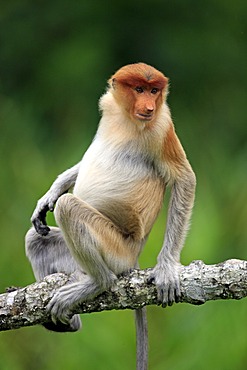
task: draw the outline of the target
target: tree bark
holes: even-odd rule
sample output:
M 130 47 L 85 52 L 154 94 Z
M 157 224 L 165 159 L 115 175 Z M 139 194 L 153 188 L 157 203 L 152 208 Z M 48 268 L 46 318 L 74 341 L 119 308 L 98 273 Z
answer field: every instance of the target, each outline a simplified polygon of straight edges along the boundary
M 232 259 L 225 262 L 214 265 L 206 265 L 201 261 L 194 261 L 188 266 L 181 266 L 180 278 L 181 284 L 181 302 L 199 305 L 211 300 L 226 299 L 240 299 L 247 296 L 247 261 Z M 22 327 L 46 323 L 50 321 L 51 319 L 45 308 L 47 304 L 58 288 L 66 284 L 69 280 L 69 276 L 61 273 L 46 276 L 41 282 L 35 283 L 23 288 L 13 288 L 6 293 L 0 295 L 0 331 L 15 329 Z M 99 312 L 104 310 L 123 309 L 135 309 L 147 305 L 158 305 L 156 289 L 154 283 L 148 283 L 148 279 L 150 275 L 151 269 L 144 270 L 134 270 L 130 273 L 120 277 L 116 285 L 108 291 L 103 293 L 90 302 L 80 304 L 77 308 L 74 313 L 82 313 Z

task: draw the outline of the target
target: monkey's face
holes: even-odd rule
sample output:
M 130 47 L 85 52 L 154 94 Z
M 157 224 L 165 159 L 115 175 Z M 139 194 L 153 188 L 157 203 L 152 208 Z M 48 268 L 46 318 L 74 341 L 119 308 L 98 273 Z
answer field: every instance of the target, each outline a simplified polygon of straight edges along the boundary
M 125 66 L 116 72 L 109 81 L 109 84 L 112 89 L 113 94 L 120 106 L 131 121 L 137 124 L 139 123 L 146 124 L 155 121 L 158 111 L 161 106 L 165 96 L 168 80 L 163 74 L 154 68 L 143 63 L 138 63 Z
M 161 105 L 162 100 L 161 95 L 162 92 L 157 87 L 141 86 L 137 86 L 132 89 L 133 99 L 132 101 L 133 103 L 130 110 L 129 109 L 130 116 L 133 121 L 140 121 L 143 123 L 147 123 L 151 122 L 156 119 L 156 114 Z
M 159 89 L 158 87 L 146 85 L 137 85 L 132 86 L 125 84 L 115 84 L 114 95 L 120 106 L 124 109 L 125 113 L 132 122 L 136 123 L 140 123 L 146 124 L 152 122 L 156 119 L 157 113 L 161 105 L 163 100 L 162 93 L 162 89 Z

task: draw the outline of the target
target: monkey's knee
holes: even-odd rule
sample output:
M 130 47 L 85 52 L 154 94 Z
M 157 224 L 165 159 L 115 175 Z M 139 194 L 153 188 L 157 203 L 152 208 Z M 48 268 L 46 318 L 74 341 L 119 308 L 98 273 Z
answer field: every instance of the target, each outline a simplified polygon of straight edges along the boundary
M 62 239 L 61 232 L 57 227 L 51 227 L 51 229 L 48 235 L 46 236 L 42 236 L 36 232 L 35 228 L 33 226 L 27 233 L 25 237 L 25 248 L 26 254 L 29 259 L 32 259 L 33 255 L 35 257 L 44 251 L 44 247 L 46 250 L 52 244 L 60 240 L 61 243 Z
M 56 203 L 56 206 L 54 212 L 58 212 L 62 210 L 63 208 L 67 208 L 74 199 L 78 201 L 79 199 L 72 194 L 70 193 L 66 193 L 59 197 Z
M 72 257 L 63 237 L 60 229 L 56 227 L 51 227 L 50 233 L 46 236 L 42 236 L 37 233 L 33 227 L 27 232 L 25 240 L 25 244 L 26 254 L 30 262 L 36 279 L 39 280 L 43 279 L 47 275 L 58 272 L 68 273 L 69 274 L 74 272 L 77 268 L 77 264 Z
M 68 225 L 72 225 L 71 224 L 74 220 L 78 219 L 81 213 L 83 213 L 86 203 L 84 202 L 80 199 L 72 194 L 68 193 L 63 195 L 57 200 L 56 206 L 54 212 L 55 219 L 59 227 L 64 231 L 64 227 L 66 229 Z
M 41 241 L 41 237 L 36 231 L 33 226 L 27 233 L 25 237 L 25 248 L 26 256 L 27 256 L 29 260 L 31 260 L 33 256 L 37 255 L 38 250 L 39 252 Z
M 73 197 L 75 197 L 71 194 L 65 194 L 58 198 L 54 212 L 54 216 L 56 221 L 58 225 L 65 222 L 66 224 L 66 220 L 71 217 L 71 203 Z

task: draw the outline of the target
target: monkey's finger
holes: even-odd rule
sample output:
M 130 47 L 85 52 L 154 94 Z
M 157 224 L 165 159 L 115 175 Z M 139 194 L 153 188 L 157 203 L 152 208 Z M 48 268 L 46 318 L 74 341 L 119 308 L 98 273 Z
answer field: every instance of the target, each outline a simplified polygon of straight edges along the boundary
M 162 287 L 158 287 L 160 288 L 157 288 L 158 296 L 158 301 L 164 309 L 165 308 L 167 307 L 167 301 L 168 299 L 167 292 L 166 288 Z
M 153 283 L 154 285 L 155 281 L 155 273 L 154 272 L 150 272 L 149 277 L 148 275 L 147 282 L 148 284 L 152 284 Z
M 39 216 L 38 217 L 42 223 L 42 224 L 47 225 L 46 220 L 46 215 L 49 210 L 49 208 L 46 204 L 45 208 L 44 206 L 39 213 Z
M 176 282 L 175 285 L 171 285 L 169 289 L 169 298 L 168 305 L 170 306 L 174 303 L 178 303 L 180 302 L 180 298 L 181 294 L 179 282 Z
M 167 306 L 167 301 L 165 300 L 163 300 L 161 304 L 162 308 L 166 308 Z
M 36 218 L 32 220 L 33 225 L 37 233 L 39 233 L 39 231 L 41 224 L 41 220 L 40 222 L 39 218 Z
M 170 306 L 170 305 L 167 300 L 166 298 L 162 303 L 162 307 L 165 308 L 168 306 Z
M 147 284 L 151 284 L 155 283 L 155 277 L 152 275 L 148 277 L 147 280 Z
M 58 321 L 56 316 L 52 315 L 51 316 L 52 322 L 56 325 L 57 325 Z
M 73 316 L 69 309 L 63 309 L 65 308 L 56 301 L 55 295 L 47 306 L 47 311 L 50 312 L 53 323 L 57 325 L 61 324 L 65 325 L 69 325 L 72 317 Z
M 46 225 L 44 225 L 42 224 L 40 219 L 39 218 L 35 218 L 32 222 L 37 233 L 43 236 L 49 235 L 48 234 L 50 230 L 50 228 Z
M 54 202 L 50 202 L 48 205 L 48 210 L 51 212 L 55 211 L 54 210 L 54 205 L 55 203 Z
M 53 314 L 52 311 L 55 304 L 54 298 L 54 296 L 48 304 L 46 308 L 46 309 L 51 315 L 51 319 L 52 321 L 56 326 L 57 322 L 57 315 Z
M 172 306 L 175 301 L 175 291 L 173 285 L 169 287 L 168 292 L 168 305 L 171 306 Z
M 175 302 L 178 303 L 180 302 L 181 293 L 180 288 L 180 286 L 178 285 L 175 290 Z

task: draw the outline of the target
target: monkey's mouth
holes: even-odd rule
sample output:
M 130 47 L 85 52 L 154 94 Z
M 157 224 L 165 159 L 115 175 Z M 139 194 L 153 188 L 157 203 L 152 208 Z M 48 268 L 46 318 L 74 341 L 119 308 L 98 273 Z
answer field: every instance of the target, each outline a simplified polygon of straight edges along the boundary
M 139 120 L 144 121 L 148 121 L 152 120 L 153 116 L 153 114 L 148 114 L 136 113 L 136 116 Z

